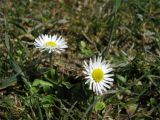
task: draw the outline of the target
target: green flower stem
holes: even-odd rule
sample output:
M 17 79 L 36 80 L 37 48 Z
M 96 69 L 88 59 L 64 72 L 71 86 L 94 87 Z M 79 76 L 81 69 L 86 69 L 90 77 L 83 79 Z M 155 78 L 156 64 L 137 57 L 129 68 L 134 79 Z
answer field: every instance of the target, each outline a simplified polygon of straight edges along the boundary
M 50 58 L 50 67 L 52 67 L 52 53 L 51 51 L 49 58 L 50 56 L 49 60 Z
M 102 97 L 96 96 L 93 95 L 93 103 L 88 107 L 81 120 L 85 120 L 85 119 L 87 115 L 91 110 L 92 109 L 94 108 L 96 104 L 101 98 Z

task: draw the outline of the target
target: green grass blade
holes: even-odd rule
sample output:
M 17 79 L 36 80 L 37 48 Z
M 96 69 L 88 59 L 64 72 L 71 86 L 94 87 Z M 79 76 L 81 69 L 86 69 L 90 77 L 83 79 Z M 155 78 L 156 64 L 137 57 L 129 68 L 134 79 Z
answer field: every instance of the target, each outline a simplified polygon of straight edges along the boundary
M 116 12 L 117 12 L 121 4 L 121 0 L 116 0 L 115 3 L 115 9 L 114 7 L 115 11 Z
M 4 15 L 4 19 L 5 31 L 5 44 L 8 50 L 10 51 L 10 43 L 7 29 L 7 25 L 8 23 L 6 17 Z
M 4 88 L 8 87 L 17 83 L 17 76 L 20 74 L 18 73 L 16 74 L 11 77 L 1 81 L 0 84 L 0 89 L 4 89 Z

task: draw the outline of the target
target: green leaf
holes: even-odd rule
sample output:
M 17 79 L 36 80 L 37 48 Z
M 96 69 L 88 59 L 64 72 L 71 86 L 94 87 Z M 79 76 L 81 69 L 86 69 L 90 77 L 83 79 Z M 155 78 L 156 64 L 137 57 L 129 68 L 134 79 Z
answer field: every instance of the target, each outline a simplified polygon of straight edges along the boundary
M 150 98 L 150 102 L 151 106 L 156 106 L 157 104 L 157 102 L 155 98 Z
M 63 86 L 64 84 L 66 88 L 70 89 L 72 86 L 69 82 L 62 82 Z
M 45 95 L 41 97 L 40 101 L 43 107 L 46 108 L 50 107 L 54 104 L 54 100 L 55 98 L 51 95 L 49 95 L 45 96 Z
M 52 79 L 53 77 L 54 79 L 54 77 L 56 74 L 56 70 L 55 69 L 51 69 L 50 74 Z
M 45 103 L 45 102 L 49 103 L 53 103 L 54 99 L 55 98 L 51 95 L 46 95 L 48 96 L 43 96 L 41 100 L 41 102 Z
M 32 86 L 38 86 L 47 87 L 45 86 L 49 87 L 47 86 L 52 87 L 54 86 L 50 83 L 46 81 L 38 79 L 37 79 L 33 82 Z
M 45 92 L 49 90 L 51 86 L 52 87 L 54 86 L 49 82 L 43 80 L 37 79 L 33 82 L 32 87 L 43 87 L 43 89 Z
M 49 106 L 53 105 L 54 101 L 55 98 L 51 95 L 46 95 L 48 96 L 43 96 L 40 100 L 44 108 L 45 107 L 51 107 Z
M 86 46 L 86 43 L 83 41 L 80 42 L 80 46 L 83 50 Z
M 37 93 L 38 91 L 38 89 L 37 88 L 32 86 L 31 89 L 31 90 L 33 93 Z
M 82 49 L 81 51 L 84 56 L 89 57 L 93 55 L 94 54 L 92 50 L 88 48 L 84 48 L 86 49 Z
M 103 102 L 97 102 L 95 106 L 95 110 L 98 111 L 103 110 L 105 107 L 105 103 Z
M 126 105 L 126 109 L 127 111 L 130 115 L 134 114 L 134 113 L 136 110 L 138 106 L 136 103 L 130 103 Z
M 116 75 L 118 79 L 119 80 L 124 83 L 126 83 L 127 79 L 127 78 L 120 75 Z

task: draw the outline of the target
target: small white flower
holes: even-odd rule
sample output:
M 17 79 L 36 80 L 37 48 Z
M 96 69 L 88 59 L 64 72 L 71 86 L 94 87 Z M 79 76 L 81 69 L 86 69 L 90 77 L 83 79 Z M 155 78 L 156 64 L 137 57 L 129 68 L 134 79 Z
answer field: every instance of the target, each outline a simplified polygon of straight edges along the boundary
M 112 74 L 108 74 L 114 70 L 111 68 L 109 63 L 105 63 L 107 62 L 104 60 L 102 60 L 102 57 L 98 57 L 98 58 L 95 57 L 94 59 L 90 59 L 89 64 L 86 63 L 86 61 L 84 61 L 84 65 L 85 71 L 82 72 L 86 75 L 87 82 L 86 80 L 85 84 L 89 84 L 89 89 L 92 89 L 97 95 L 101 94 L 100 95 L 104 94 L 107 90 L 108 89 L 110 89 L 112 84 L 113 84 L 114 79 L 110 77 L 115 76 Z
M 35 39 L 34 46 L 35 44 L 36 48 L 42 49 L 42 51 L 46 50 L 50 52 L 49 53 L 53 52 L 60 53 L 65 51 L 65 48 L 68 48 L 67 44 L 64 39 L 65 38 L 63 38 L 60 36 L 55 35 L 51 36 L 52 35 L 45 35 L 47 34 L 43 35 L 43 34 L 39 36 L 39 37 Z

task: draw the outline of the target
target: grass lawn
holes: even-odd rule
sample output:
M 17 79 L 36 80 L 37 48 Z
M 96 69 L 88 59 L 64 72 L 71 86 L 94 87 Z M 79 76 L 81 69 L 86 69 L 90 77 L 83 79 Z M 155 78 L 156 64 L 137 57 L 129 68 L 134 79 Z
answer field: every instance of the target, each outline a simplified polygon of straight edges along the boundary
M 0 120 L 160 120 L 160 0 L 0 0 Z M 85 84 L 86 81 L 84 72 L 84 61 L 88 62 L 95 56 L 101 56 L 107 63 L 111 64 L 112 71 L 114 82 L 107 91 L 100 95 L 89 88 L 90 84 Z M 54 52 L 50 53 L 46 50 L 43 52 L 35 47 L 35 41 L 41 34 L 62 36 L 67 44 L 68 48 L 60 54 Z M 100 74 L 89 74 L 94 78 L 98 77 L 96 83 L 102 77 L 104 77 L 103 71 L 101 72 L 98 68 Z M 49 43 L 52 47 L 57 44 Z

